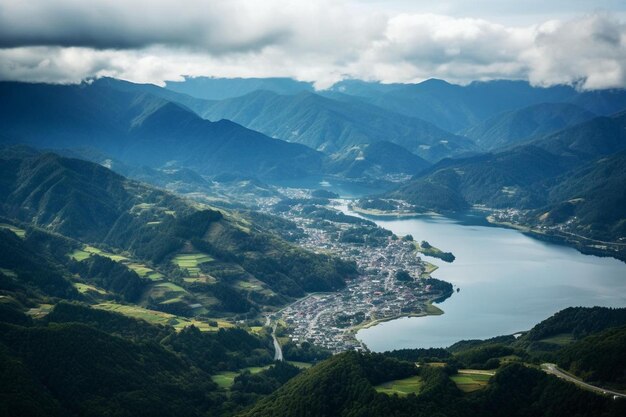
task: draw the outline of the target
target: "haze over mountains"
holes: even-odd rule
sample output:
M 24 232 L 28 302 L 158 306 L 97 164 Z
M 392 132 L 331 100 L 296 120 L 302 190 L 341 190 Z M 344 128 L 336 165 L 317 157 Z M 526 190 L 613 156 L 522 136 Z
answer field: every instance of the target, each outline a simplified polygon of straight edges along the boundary
M 391 197 L 404 199 L 422 209 L 461 210 L 475 205 L 528 210 L 526 221 L 535 224 L 573 224 L 571 232 L 588 237 L 616 239 L 624 237 L 621 197 L 624 191 L 619 153 L 626 148 L 624 113 L 617 113 L 626 107 L 626 90 L 604 90 L 581 92 L 567 86 L 539 88 L 520 81 L 475 82 L 463 87 L 435 79 L 416 84 L 385 84 L 352 80 L 343 81 L 324 91 L 315 91 L 311 84 L 287 79 L 235 79 L 199 78 L 168 84 L 168 88 L 104 78 L 79 85 L 0 83 L 0 94 L 7 105 L 0 109 L 1 141 L 6 144 L 18 143 L 82 155 L 98 162 L 113 161 L 125 172 L 152 178 L 155 184 L 171 180 L 171 170 L 189 170 L 182 182 L 205 188 L 210 186 L 202 176 L 233 174 L 272 181 L 328 176 L 388 189 Z M 615 198 L 590 198 L 594 188 L 612 189 Z M 594 175 L 598 163 L 611 156 L 606 178 Z M 613 218 L 588 214 L 593 211 L 618 213 Z M 138 167 L 153 169 L 152 174 L 140 174 Z M 166 172 L 170 179 L 155 179 Z
M 399 238 L 371 221 L 337 212 L 328 205 L 338 195 L 326 190 L 309 191 L 333 181 L 359 186 L 374 213 L 395 215 L 415 211 L 461 212 L 478 206 L 496 220 L 592 253 L 626 260 L 626 113 L 622 89 L 582 94 L 568 87 L 534 88 L 525 83 L 504 81 L 455 86 L 436 80 L 414 85 L 387 85 L 354 81 L 340 83 L 328 91 L 314 91 L 309 84 L 284 80 L 200 80 L 175 85 L 177 90 L 102 78 L 75 86 L 0 82 L 0 96 L 7 105 L 0 108 L 0 377 L 0 382 L 30 396 L 27 402 L 10 393 L 2 402 L 19 415 L 103 415 L 121 411 L 123 415 L 301 415 L 304 408 L 314 415 L 372 415 L 447 415 L 532 415 L 537 408 L 565 416 L 574 407 L 582 415 L 622 416 L 624 403 L 603 398 L 521 364 L 551 361 L 601 386 L 624 387 L 623 363 L 603 364 L 594 349 L 609 357 L 618 357 L 626 342 L 623 309 L 567 309 L 518 338 L 505 336 L 483 341 L 463 341 L 444 349 L 407 349 L 379 354 L 347 352 L 330 357 L 332 352 L 313 343 L 291 340 L 271 325 L 272 313 L 314 292 L 348 291 L 363 271 L 327 249 L 315 252 L 298 245 L 306 237 L 301 225 L 315 225 L 321 234 L 366 247 L 396 242 L 414 247 L 409 237 Z M 458 369 L 498 369 L 469 395 L 459 389 Z M 391 380 L 411 381 L 415 395 L 390 396 L 382 391 Z M 293 210 L 309 217 L 299 224 L 277 215 Z M 94 359 L 72 353 L 77 346 L 98 356 Z M 291 362 L 275 361 L 279 346 Z M 444 366 L 415 366 L 415 362 L 435 362 Z M 269 212 L 250 211 L 264 203 Z M 154 187 L 167 187 L 183 197 Z

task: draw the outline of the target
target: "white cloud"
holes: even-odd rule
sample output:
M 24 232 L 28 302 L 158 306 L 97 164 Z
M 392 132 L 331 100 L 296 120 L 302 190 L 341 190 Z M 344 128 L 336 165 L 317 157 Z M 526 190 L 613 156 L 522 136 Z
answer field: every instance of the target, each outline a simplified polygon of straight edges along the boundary
M 89 77 L 108 75 L 133 81 L 161 83 L 166 80 L 180 79 L 182 75 L 237 76 L 287 76 L 316 82 L 318 87 L 325 87 L 345 77 L 392 82 L 418 81 L 433 77 L 464 83 L 477 79 L 511 78 L 526 79 L 537 85 L 568 83 L 591 89 L 626 86 L 626 25 L 616 17 L 598 12 L 567 20 L 553 20 L 520 26 L 515 26 L 482 18 L 453 17 L 460 11 L 447 1 L 442 10 L 451 11 L 448 15 L 419 12 L 404 13 L 380 3 L 355 0 L 323 0 L 315 2 L 291 0 L 188 0 L 183 2 L 166 0 L 105 1 L 61 0 L 3 0 L 0 4 L 0 79 L 75 83 Z

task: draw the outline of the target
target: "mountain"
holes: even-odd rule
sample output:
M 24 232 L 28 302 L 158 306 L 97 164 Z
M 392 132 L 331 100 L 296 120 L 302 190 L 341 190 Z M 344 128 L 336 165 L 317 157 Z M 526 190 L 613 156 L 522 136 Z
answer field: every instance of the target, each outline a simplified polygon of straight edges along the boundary
M 441 415 L 446 416 L 465 416 L 472 415 L 495 416 L 539 416 L 546 415 L 567 417 L 574 409 L 577 416 L 617 416 L 625 410 L 623 402 L 582 390 L 574 385 L 545 374 L 540 370 L 514 362 L 502 367 L 489 380 L 487 387 L 465 395 L 450 378 L 456 374 L 455 367 L 423 365 L 413 372 L 418 374 L 411 379 L 397 376 L 395 367 L 384 368 L 392 361 L 382 355 L 348 352 L 334 357 L 292 379 L 272 394 L 239 415 L 260 417 L 269 416 L 293 417 L 302 415 L 319 416 L 392 416 L 396 417 Z M 405 384 L 391 395 L 374 386 L 386 381 Z
M 432 161 L 474 149 L 472 142 L 464 138 L 446 132 L 427 122 L 395 113 L 361 102 L 342 102 L 308 92 L 304 92 L 294 95 L 282 95 L 267 91 L 257 91 L 244 96 L 217 102 L 201 115 L 211 120 L 228 119 L 273 137 L 303 144 L 326 153 L 334 153 L 351 146 L 382 141 L 393 142 L 426 159 Z
M 501 113 L 516 110 L 543 103 L 570 103 L 598 115 L 609 115 L 626 108 L 626 90 L 620 89 L 589 92 L 580 92 L 570 86 L 534 87 L 524 81 L 497 80 L 493 81 L 477 81 L 464 86 L 451 84 L 441 80 L 431 79 L 417 84 L 390 84 L 370 83 L 356 80 L 344 81 L 337 84 L 330 89 L 354 100 L 364 101 L 391 111 L 428 121 L 448 131 L 457 133 L 484 122 L 488 119 Z
M 475 141 L 478 146 L 485 150 L 492 150 L 515 144 L 536 137 L 543 136 L 586 121 L 595 117 L 593 113 L 575 105 L 564 103 L 544 103 L 506 112 L 490 118 L 461 132 L 463 135 Z
M 258 90 L 265 90 L 274 92 L 280 94 L 296 94 L 304 91 L 313 92 L 314 88 L 312 83 L 299 81 L 289 78 L 224 78 L 202 77 L 187 77 L 182 81 L 170 81 L 166 82 L 166 88 L 170 90 L 197 98 L 208 100 L 221 100 L 245 95 Z
M 626 147 L 626 111 L 607 117 L 598 117 L 583 123 L 533 141 L 532 144 L 568 160 L 573 164 L 577 164 L 621 151 Z
M 555 185 L 549 187 L 548 204 L 535 212 L 533 221 L 543 226 L 552 226 L 564 223 L 568 223 L 575 232 L 602 241 L 625 241 L 626 234 L 626 152 L 621 152 L 614 155 L 594 161 L 554 180 Z
M 333 89 L 348 95 L 353 95 L 364 98 L 367 102 L 383 108 L 409 116 L 423 119 L 451 132 L 457 132 L 477 124 L 501 112 L 546 102 L 560 102 L 566 100 L 576 93 L 571 87 L 535 88 L 523 81 L 506 81 L 474 82 L 466 86 L 454 85 L 441 80 L 431 79 L 418 84 L 398 84 L 382 89 L 375 83 L 371 90 L 361 83 L 357 89 L 349 85 L 337 84 Z
M 131 165 L 143 165 L 158 167 L 166 165 L 185 167 L 206 175 L 218 174 L 222 172 L 239 172 L 270 178 L 292 178 L 320 171 L 323 155 L 301 145 L 288 143 L 270 138 L 229 121 L 223 120 L 214 123 L 204 120 L 183 106 L 146 92 L 136 91 L 121 91 L 101 83 L 74 85 L 53 85 L 0 82 L 0 94 L 5 104 L 0 111 L 0 125 L 3 131 L 5 143 L 21 143 L 43 148 L 93 148 Z
M 362 178 L 368 176 L 374 178 L 382 178 L 388 175 L 414 175 L 430 165 L 427 161 L 411 153 L 404 148 L 391 142 L 382 141 L 368 144 L 356 145 L 346 149 L 341 152 L 331 156 L 331 161 L 328 166 L 328 171 L 350 178 Z
M 546 202 L 545 188 L 541 186 L 532 188 L 536 185 L 550 186 L 549 181 L 592 161 L 611 155 L 626 149 L 626 113 L 620 113 L 610 117 L 599 117 L 522 145 L 502 151 L 465 158 L 444 160 L 424 171 L 411 183 L 393 194 L 399 196 L 404 193 L 409 195 L 414 203 L 428 206 L 429 195 L 425 194 L 417 195 L 411 191 L 425 183 L 435 184 L 452 192 L 460 194 L 468 204 L 485 204 L 491 207 L 535 207 Z
M 268 304 L 277 305 L 311 291 L 336 289 L 345 285 L 344 279 L 356 273 L 353 264 L 325 255 L 316 255 L 290 244 L 271 232 L 272 228 L 257 224 L 244 214 L 236 214 L 186 201 L 169 193 L 129 180 L 97 164 L 50 154 L 23 155 L 19 152 L 8 152 L 0 158 L 0 215 L 6 219 L 65 236 L 77 242 L 59 245 L 64 257 L 77 256 L 83 259 L 74 271 L 85 277 L 86 283 L 103 285 L 101 271 L 112 275 L 123 273 L 131 264 L 145 276 L 159 277 L 153 282 L 144 282 L 144 293 L 140 301 L 141 306 L 184 315 L 195 315 L 194 310 L 201 306 L 203 311 L 244 313 L 250 309 L 257 310 Z M 124 269 L 113 274 L 116 266 L 109 259 L 123 261 Z M 80 249 L 83 244 L 96 245 L 101 249 Z M 174 281 L 173 291 L 162 290 Z
M 461 210 L 474 205 L 485 205 L 492 208 L 511 208 L 527 210 L 517 222 L 541 229 L 539 237 L 556 236 L 582 250 L 624 258 L 626 247 L 622 244 L 626 233 L 624 222 L 626 215 L 624 200 L 626 185 L 624 153 L 626 149 L 626 113 L 619 113 L 611 117 L 599 117 L 522 145 L 498 152 L 460 159 L 447 159 L 425 170 L 408 183 L 389 193 L 390 197 L 407 200 L 422 209 L 449 210 Z

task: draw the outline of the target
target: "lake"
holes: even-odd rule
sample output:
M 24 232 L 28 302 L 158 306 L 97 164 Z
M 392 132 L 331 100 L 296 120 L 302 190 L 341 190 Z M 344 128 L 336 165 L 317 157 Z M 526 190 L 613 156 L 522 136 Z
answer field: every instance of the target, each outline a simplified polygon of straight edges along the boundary
M 434 246 L 454 254 L 457 260 L 450 264 L 428 257 L 424 258 L 440 267 L 432 276 L 447 281 L 461 289 L 438 306 L 445 311 L 444 315 L 413 318 L 402 318 L 380 324 L 360 331 L 357 335 L 372 351 L 383 351 L 402 348 L 445 347 L 464 339 L 482 339 L 530 329 L 535 324 L 568 306 L 599 306 L 626 307 L 626 264 L 615 259 L 584 255 L 572 248 L 533 239 L 515 230 L 489 226 L 481 213 L 468 213 L 456 219 L 439 216 L 419 216 L 412 218 L 368 218 L 399 236 L 410 234 L 418 241 L 426 240 Z

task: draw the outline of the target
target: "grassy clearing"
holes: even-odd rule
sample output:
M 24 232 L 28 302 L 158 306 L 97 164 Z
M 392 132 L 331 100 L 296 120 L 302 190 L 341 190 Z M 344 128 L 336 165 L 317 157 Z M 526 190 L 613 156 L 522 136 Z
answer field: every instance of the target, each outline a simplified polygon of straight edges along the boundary
M 193 277 L 187 277 L 183 278 L 184 282 L 189 283 L 200 283 L 213 284 L 217 283 L 217 279 L 215 277 L 208 275 L 201 275 L 203 276 Z
M 271 297 L 276 294 L 260 281 L 254 278 L 251 278 L 247 280 L 240 280 L 236 282 L 235 286 L 240 289 L 248 291 L 252 291 L 266 295 Z
M 250 328 L 250 332 L 256 334 L 258 334 L 262 332 L 264 328 L 263 326 L 251 326 Z
M 419 393 L 423 383 L 419 376 L 415 376 L 404 379 L 395 380 L 384 383 L 374 387 L 378 393 L 383 393 L 389 395 L 397 394 L 399 396 L 404 396 L 408 395 L 412 393 L 417 394 Z
M 125 264 L 128 268 L 134 271 L 140 276 L 149 279 L 153 281 L 158 281 L 162 280 L 164 275 L 143 264 L 134 262 Z
M 216 374 L 211 377 L 214 382 L 222 389 L 230 389 L 234 382 L 234 380 L 237 376 L 246 371 L 255 374 L 260 372 L 269 368 L 269 365 L 262 367 L 250 367 L 241 369 L 239 372 L 231 371 L 226 371 Z
M 188 326 L 193 325 L 203 331 L 216 331 L 222 328 L 234 327 L 233 323 L 218 319 L 207 319 L 207 321 L 203 321 L 185 318 L 171 314 L 153 310 L 146 309 L 138 306 L 117 304 L 112 302 L 107 302 L 94 305 L 95 308 L 116 312 L 134 318 L 141 319 L 153 324 L 166 325 L 171 325 L 177 330 L 181 330 Z M 218 326 L 214 328 L 208 324 L 209 320 L 217 322 Z
M 38 319 L 45 317 L 53 308 L 55 306 L 51 304 L 42 304 L 37 307 L 29 309 L 26 314 L 33 318 Z
M 201 253 L 194 253 L 190 254 L 179 254 L 171 261 L 181 269 L 186 269 L 190 276 L 197 276 L 201 273 L 199 266 L 200 264 L 213 261 L 214 259 L 208 255 Z
M 144 296 L 145 297 L 150 297 L 154 302 L 162 304 L 169 304 L 181 301 L 183 301 L 185 296 L 190 295 L 185 289 L 171 282 L 165 281 L 154 283 Z
M 71 258 L 77 261 L 82 261 L 86 259 L 93 254 L 96 254 L 105 257 L 107 257 L 114 261 L 119 262 L 128 260 L 128 258 L 124 256 L 110 253 L 97 248 L 92 246 L 86 245 L 82 249 L 78 249 L 69 255 Z
M 228 389 L 232 386 L 234 382 L 234 378 L 239 375 L 239 373 L 230 371 L 226 371 L 213 375 L 211 378 L 220 388 L 224 389 Z
M 0 228 L 7 229 L 16 234 L 18 237 L 23 238 L 25 237 L 26 232 L 25 230 L 9 224 L 4 223 L 0 223 Z
M 450 377 L 460 390 L 466 393 L 474 392 L 482 389 L 487 386 L 488 382 L 492 375 L 485 374 L 460 371 L 459 373 Z
M 94 292 L 101 295 L 105 295 L 108 293 L 105 290 L 88 284 L 80 283 L 73 283 L 73 286 L 82 294 L 84 294 L 90 292 Z
M 127 257 L 103 251 L 103 250 L 91 246 L 86 245 L 82 249 L 78 249 L 68 255 L 73 259 L 80 262 L 88 258 L 93 254 L 96 254 L 100 256 L 107 257 L 113 261 L 123 263 L 125 266 L 134 271 L 140 276 L 154 281 L 158 281 L 162 280 L 164 276 L 160 273 L 142 263 L 134 262 L 130 261 Z
M 271 366 L 269 365 L 265 365 L 267 366 L 259 367 L 250 367 L 242 369 L 242 373 L 246 371 L 250 372 L 251 374 L 255 374 L 265 370 L 269 368 Z

